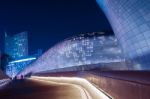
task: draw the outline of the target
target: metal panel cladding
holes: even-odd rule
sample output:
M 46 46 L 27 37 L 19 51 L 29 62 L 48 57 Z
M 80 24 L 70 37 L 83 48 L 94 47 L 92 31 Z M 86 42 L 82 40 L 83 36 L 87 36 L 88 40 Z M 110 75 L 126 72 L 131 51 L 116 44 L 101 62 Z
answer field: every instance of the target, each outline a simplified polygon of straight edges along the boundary
M 132 62 L 133 64 L 130 68 L 134 70 L 150 70 L 150 0 L 97 0 L 97 2 L 101 8 L 104 12 L 110 23 L 115 33 L 115 34 L 119 41 L 123 50 L 125 56 L 127 60 Z

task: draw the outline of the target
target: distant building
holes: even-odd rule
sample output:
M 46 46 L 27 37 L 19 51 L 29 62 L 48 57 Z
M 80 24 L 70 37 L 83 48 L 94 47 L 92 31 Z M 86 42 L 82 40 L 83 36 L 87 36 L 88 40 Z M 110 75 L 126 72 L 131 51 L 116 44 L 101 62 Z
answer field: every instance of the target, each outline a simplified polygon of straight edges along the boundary
M 6 53 L 7 57 L 12 58 L 8 61 L 5 61 L 8 63 L 3 67 L 5 67 L 4 70 L 8 76 L 13 78 L 14 77 L 21 71 L 25 68 L 31 63 L 37 59 L 37 57 L 38 57 L 42 54 L 42 50 L 39 49 L 35 55 L 29 55 L 28 52 L 28 36 L 27 32 L 21 32 L 21 33 L 11 36 L 7 35 L 7 33 L 5 33 L 5 55 Z
M 14 59 L 14 60 L 19 58 L 28 56 L 28 39 L 27 32 L 22 32 L 13 36 L 8 36 L 5 32 L 5 53 L 7 54 Z
M 37 57 L 35 56 L 27 56 L 29 57 L 25 57 L 20 59 L 14 60 L 9 62 L 7 66 L 6 73 L 8 76 L 13 78 L 21 71 L 25 68 L 31 63 L 37 59 Z
M 7 68 L 6 74 L 10 77 L 14 78 L 16 75 L 24 69 L 30 64 L 35 61 L 38 57 L 42 55 L 42 50 L 40 49 L 38 49 L 36 54 L 25 57 L 11 61 L 8 63 Z

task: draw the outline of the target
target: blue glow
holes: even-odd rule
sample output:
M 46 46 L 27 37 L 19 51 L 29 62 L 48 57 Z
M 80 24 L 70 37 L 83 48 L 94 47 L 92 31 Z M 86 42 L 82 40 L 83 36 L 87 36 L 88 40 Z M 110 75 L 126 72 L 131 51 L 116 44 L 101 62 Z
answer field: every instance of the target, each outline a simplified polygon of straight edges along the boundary
M 35 58 L 25 58 L 27 59 L 22 59 L 9 62 L 12 63 L 10 64 L 16 63 L 28 61 L 37 59 Z
M 5 36 L 5 53 L 9 55 L 11 58 L 15 59 L 28 56 L 28 39 L 27 32 L 22 32 L 13 36 L 9 36 L 6 34 L 8 36 Z
M 103 10 L 104 10 L 105 14 L 107 12 L 107 8 L 105 6 L 107 1 L 105 0 L 96 0 L 96 1 L 100 6 L 102 9 Z
M 6 73 L 8 76 L 13 78 L 21 71 L 28 65 L 33 62 L 36 58 L 37 57 L 29 57 L 31 58 L 26 58 L 13 61 L 9 62 L 9 64 L 8 64 L 6 69 Z

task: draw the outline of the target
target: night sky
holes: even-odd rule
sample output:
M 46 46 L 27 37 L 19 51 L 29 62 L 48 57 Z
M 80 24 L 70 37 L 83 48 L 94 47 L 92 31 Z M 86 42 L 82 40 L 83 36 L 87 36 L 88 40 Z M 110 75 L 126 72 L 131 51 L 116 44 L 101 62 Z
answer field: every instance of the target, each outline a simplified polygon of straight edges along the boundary
M 13 0 L 7 1 L 9 0 L 3 0 L 5 1 L 0 1 L 0 49 L 3 50 L 3 46 L 4 34 L 5 30 L 8 34 L 9 35 L 13 35 L 20 32 L 27 31 L 29 36 L 29 50 L 30 54 L 36 53 L 37 49 L 43 49 L 44 52 L 57 43 L 69 37 L 80 33 L 97 31 L 110 30 L 111 30 L 111 28 L 105 16 L 96 3 L 96 0 L 38 0 Z

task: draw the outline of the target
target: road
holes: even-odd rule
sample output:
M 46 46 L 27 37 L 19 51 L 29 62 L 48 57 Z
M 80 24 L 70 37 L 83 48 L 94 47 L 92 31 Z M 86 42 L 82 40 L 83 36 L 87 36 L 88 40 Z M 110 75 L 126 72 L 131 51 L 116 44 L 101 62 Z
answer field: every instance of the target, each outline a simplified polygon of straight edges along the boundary
M 13 81 L 6 86 L 2 89 L 0 89 L 0 99 L 91 99 L 91 98 L 87 91 L 83 88 L 77 85 L 64 83 L 59 83 L 51 81 L 34 80 L 32 79 L 26 79 L 24 80 L 19 80 Z

